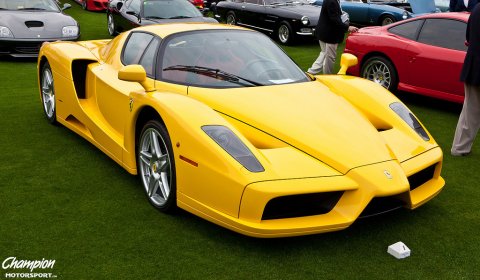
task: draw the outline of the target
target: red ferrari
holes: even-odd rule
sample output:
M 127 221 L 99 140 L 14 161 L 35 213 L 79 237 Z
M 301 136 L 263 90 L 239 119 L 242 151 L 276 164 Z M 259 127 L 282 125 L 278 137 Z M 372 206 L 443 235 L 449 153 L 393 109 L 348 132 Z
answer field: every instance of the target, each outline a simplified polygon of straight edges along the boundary
M 83 9 L 91 11 L 103 11 L 107 9 L 108 4 L 109 0 L 74 0 L 78 3 L 81 4 Z
M 361 28 L 358 32 L 349 34 L 346 43 L 345 52 L 357 55 L 359 62 L 357 66 L 349 68 L 348 74 L 365 78 L 373 81 L 392 91 L 399 90 L 416 93 L 459 103 L 463 102 L 464 96 L 463 84 L 459 79 L 467 48 L 465 44 L 467 23 L 470 13 L 451 13 L 434 13 L 421 16 L 380 27 L 371 27 Z

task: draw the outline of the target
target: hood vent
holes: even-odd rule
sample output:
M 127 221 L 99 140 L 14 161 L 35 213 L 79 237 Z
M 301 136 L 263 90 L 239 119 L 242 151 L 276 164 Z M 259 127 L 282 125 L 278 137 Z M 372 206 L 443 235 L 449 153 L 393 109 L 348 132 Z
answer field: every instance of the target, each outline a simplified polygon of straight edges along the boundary
M 44 25 L 44 23 L 40 21 L 26 21 L 25 24 L 28 28 L 37 27 L 43 27 Z

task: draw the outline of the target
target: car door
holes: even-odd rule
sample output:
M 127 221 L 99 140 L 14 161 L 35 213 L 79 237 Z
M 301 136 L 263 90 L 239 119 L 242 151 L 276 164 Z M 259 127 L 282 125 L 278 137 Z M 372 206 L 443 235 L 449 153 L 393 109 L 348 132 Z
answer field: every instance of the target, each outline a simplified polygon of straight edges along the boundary
M 461 70 L 466 53 L 467 48 L 464 43 L 465 39 L 466 26 L 466 22 L 451 19 L 437 18 L 426 19 L 419 33 L 416 44 L 411 44 L 408 49 L 409 54 L 408 61 L 408 83 L 412 86 L 420 88 L 423 91 L 434 95 L 443 94 L 451 94 L 459 96 L 464 96 L 463 84 L 459 80 Z
M 348 13 L 350 18 L 350 21 L 353 22 L 363 24 L 368 24 L 369 22 L 368 17 L 369 19 L 369 8 L 370 4 L 368 3 L 364 3 L 360 0 L 341 0 L 341 4 L 342 10 Z
M 263 0 L 245 0 L 241 7 L 241 23 L 244 25 L 251 27 L 264 28 L 260 22 L 261 22 L 259 16 L 265 14 L 264 9 L 265 11 L 265 7 L 263 5 Z
M 136 91 L 141 92 L 145 90 L 139 83 L 128 82 L 118 79 L 118 73 L 119 69 L 111 64 L 105 63 L 90 69 L 91 74 L 87 76 L 87 85 L 90 85 L 89 92 L 94 94 L 90 94 L 89 98 L 88 114 L 93 121 L 109 137 L 104 137 L 97 133 L 94 136 L 95 140 L 101 145 L 105 147 L 109 147 L 109 151 L 116 157 L 122 159 L 123 143 L 123 138 L 126 122 L 130 114 L 130 93 Z M 153 85 L 154 81 L 155 58 L 161 40 L 157 37 L 149 33 L 141 32 L 132 32 L 127 39 L 121 55 L 121 62 L 123 65 L 140 64 L 145 68 L 148 82 Z

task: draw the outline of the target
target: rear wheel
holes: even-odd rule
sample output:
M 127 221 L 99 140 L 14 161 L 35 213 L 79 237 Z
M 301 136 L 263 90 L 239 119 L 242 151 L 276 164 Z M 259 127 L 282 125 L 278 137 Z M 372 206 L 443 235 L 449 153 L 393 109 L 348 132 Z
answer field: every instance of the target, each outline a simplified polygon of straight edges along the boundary
M 227 13 L 226 20 L 226 24 L 232 25 L 236 25 L 237 23 L 237 21 L 235 13 L 232 11 L 231 11 Z
M 56 123 L 56 104 L 54 86 L 53 73 L 52 75 L 51 67 L 47 61 L 43 66 L 41 71 L 40 78 L 41 95 L 44 113 L 48 121 L 53 124 Z
M 368 59 L 363 65 L 361 71 L 361 76 L 366 79 L 370 80 L 381 85 L 390 91 L 395 91 L 397 87 L 398 81 L 397 71 L 391 61 L 383 57 L 379 56 L 375 56 Z
M 281 22 L 277 30 L 277 34 L 279 41 L 283 44 L 287 45 L 292 43 L 294 35 L 293 31 L 289 23 L 285 21 L 283 22 Z
M 140 135 L 140 140 L 137 149 L 137 161 L 140 177 L 146 194 L 149 201 L 154 207 L 163 212 L 170 212 L 176 208 L 176 186 L 175 163 L 170 138 L 164 125 L 156 120 L 151 120 L 145 124 Z
M 113 16 L 110 12 L 107 16 L 107 24 L 109 35 L 114 36 L 115 36 L 116 32 L 116 28 Z

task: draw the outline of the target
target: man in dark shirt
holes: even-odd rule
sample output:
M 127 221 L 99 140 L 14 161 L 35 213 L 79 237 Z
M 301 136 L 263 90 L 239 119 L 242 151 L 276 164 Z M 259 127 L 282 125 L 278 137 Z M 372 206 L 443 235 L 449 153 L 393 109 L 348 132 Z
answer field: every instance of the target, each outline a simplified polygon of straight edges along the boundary
M 322 72 L 325 74 L 332 74 L 335 61 L 338 44 L 342 42 L 346 32 L 355 32 L 359 29 L 349 25 L 349 21 L 345 18 L 342 19 L 342 11 L 340 5 L 339 0 L 324 0 L 322 6 L 319 19 L 315 31 L 316 37 L 319 41 L 321 49 L 320 55 L 308 70 L 309 74 L 318 74 Z
M 449 11 L 452 12 L 459 12 L 466 11 L 471 12 L 475 6 L 478 2 L 478 0 L 450 0 Z
M 480 5 L 476 5 L 469 18 L 466 33 L 466 43 L 468 47 L 461 74 L 460 80 L 464 82 L 465 94 L 465 98 L 462 110 L 456 128 L 453 144 L 451 150 L 451 154 L 455 156 L 461 156 L 468 155 L 471 151 L 472 146 L 480 126 Z

